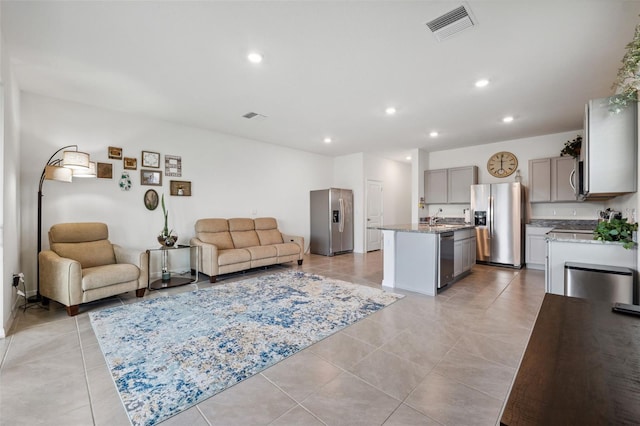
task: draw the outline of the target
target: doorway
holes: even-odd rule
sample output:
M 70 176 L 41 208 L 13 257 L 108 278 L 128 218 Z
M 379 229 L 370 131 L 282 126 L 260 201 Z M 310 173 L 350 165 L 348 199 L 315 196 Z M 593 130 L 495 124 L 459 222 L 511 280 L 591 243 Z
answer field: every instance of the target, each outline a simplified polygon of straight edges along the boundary
M 382 181 L 372 180 L 367 180 L 366 189 L 366 236 L 367 234 L 365 251 L 368 252 L 382 249 L 382 231 L 367 228 L 374 226 L 383 226 L 383 185 Z

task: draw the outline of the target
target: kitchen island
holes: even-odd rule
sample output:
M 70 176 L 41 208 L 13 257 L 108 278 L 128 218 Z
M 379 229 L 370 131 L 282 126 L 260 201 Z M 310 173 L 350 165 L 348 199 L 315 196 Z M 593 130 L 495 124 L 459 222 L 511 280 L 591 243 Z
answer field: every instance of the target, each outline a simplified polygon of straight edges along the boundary
M 441 282 L 440 273 L 441 252 L 440 243 L 443 235 L 454 234 L 454 244 L 453 251 L 450 256 L 453 263 L 453 277 L 457 278 L 468 272 L 475 261 L 475 231 L 473 225 L 461 224 L 439 224 L 435 225 L 419 224 L 404 224 L 400 225 L 386 225 L 370 228 L 381 230 L 383 234 L 384 253 L 382 286 L 407 290 L 431 296 L 435 296 L 439 287 L 445 284 Z

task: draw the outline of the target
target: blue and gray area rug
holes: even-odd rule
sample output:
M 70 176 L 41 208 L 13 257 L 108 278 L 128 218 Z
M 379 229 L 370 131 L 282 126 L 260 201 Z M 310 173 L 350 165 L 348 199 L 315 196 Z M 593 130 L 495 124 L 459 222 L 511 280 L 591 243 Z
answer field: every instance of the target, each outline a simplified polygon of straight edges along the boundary
M 403 296 L 303 272 L 290 271 L 263 276 L 172 296 L 158 298 L 90 313 L 91 322 L 129 418 L 134 425 L 150 425 L 160 422 L 253 375 L 287 357 L 394 302 Z

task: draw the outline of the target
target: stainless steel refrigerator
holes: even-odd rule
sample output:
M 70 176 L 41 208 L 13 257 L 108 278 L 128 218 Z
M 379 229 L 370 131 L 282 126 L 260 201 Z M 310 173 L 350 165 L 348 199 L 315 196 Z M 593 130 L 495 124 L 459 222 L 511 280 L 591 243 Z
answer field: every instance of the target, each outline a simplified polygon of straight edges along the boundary
M 518 268 L 522 268 L 524 239 L 523 235 L 523 200 L 522 187 L 520 183 L 499 183 L 497 184 L 480 184 L 471 186 L 471 207 L 474 219 L 477 245 L 477 262 L 503 265 Z
M 310 191 L 310 253 L 329 256 L 353 251 L 353 190 L 346 189 L 330 188 L 330 189 Z

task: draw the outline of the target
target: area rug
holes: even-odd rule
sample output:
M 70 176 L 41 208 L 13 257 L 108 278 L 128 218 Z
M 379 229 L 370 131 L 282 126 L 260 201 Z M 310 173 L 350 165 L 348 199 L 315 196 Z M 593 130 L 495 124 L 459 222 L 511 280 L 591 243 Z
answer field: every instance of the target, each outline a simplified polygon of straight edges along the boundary
M 152 425 L 164 420 L 233 385 L 382 308 L 398 300 L 402 295 L 302 272 L 288 271 L 165 297 L 160 297 L 90 313 L 90 320 L 130 421 L 135 425 Z

